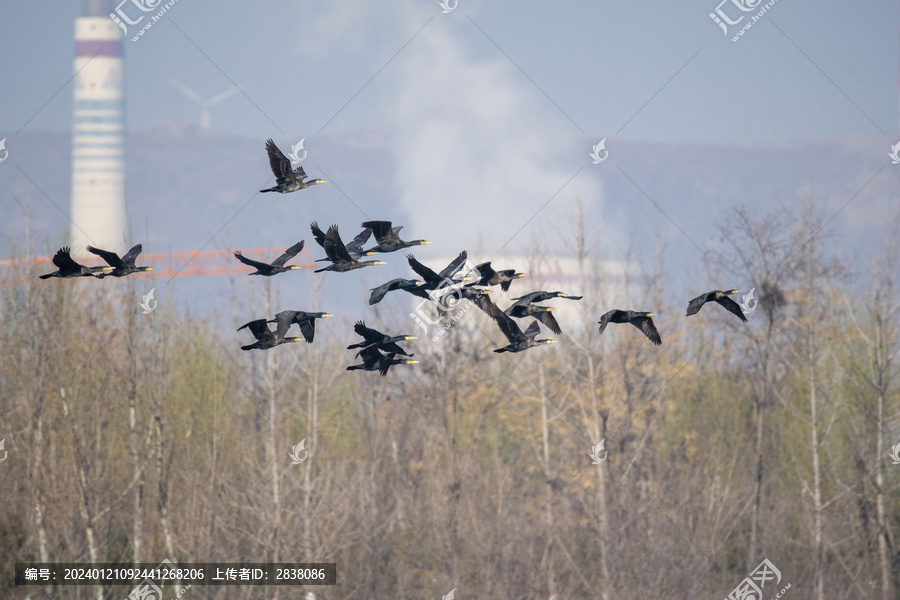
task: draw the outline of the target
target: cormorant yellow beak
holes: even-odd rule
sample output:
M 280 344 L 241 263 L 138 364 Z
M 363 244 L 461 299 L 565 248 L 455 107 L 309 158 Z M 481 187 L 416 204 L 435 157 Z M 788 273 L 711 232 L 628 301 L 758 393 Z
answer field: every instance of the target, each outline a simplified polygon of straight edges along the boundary
M 386 262 L 382 261 L 376 261 L 375 263 L 376 265 L 380 265 L 387 264 Z
M 548 339 L 548 343 L 555 343 L 555 340 L 551 340 L 553 339 L 549 340 Z
M 370 256 L 376 253 L 369 251 L 371 252 L 366 252 L 365 254 L 366 256 Z
M 430 244 L 430 241 L 422 241 L 421 244 L 422 245 Z
M 548 313 L 550 311 L 552 311 L 552 307 L 548 307 L 547 309 Z
M 422 285 L 424 285 L 424 281 L 420 281 L 418 279 L 415 283 L 417 286 Z
M 410 360 L 406 362 L 408 363 L 406 364 L 418 364 L 419 362 L 420 361 Z
M 517 276 L 520 278 L 525 277 L 526 275 L 526 273 L 519 273 Z
M 406 336 L 405 340 L 415 340 L 419 338 L 411 336 Z
M 647 313 L 648 318 L 649 316 L 653 316 L 654 313 Z
M 148 266 L 147 271 L 151 271 L 154 269 L 151 267 L 149 267 Z
M 732 289 L 731 294 L 735 294 L 740 293 L 740 290 L 733 290 Z
M 290 266 L 291 270 L 296 270 L 300 268 L 297 266 Z
M 490 292 L 490 290 L 484 290 L 485 295 L 486 294 L 489 294 Z
M 332 317 L 334 315 L 326 313 L 321 316 L 324 318 Z

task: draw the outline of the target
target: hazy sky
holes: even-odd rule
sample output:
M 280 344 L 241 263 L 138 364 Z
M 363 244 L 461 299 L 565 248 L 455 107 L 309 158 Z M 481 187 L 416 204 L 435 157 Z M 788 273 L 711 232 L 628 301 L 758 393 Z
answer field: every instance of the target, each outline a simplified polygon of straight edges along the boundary
M 239 182 L 240 192 L 250 198 L 268 176 L 261 141 L 272 136 L 284 150 L 304 137 L 310 174 L 331 179 L 291 222 L 330 217 L 321 209 L 346 208 L 334 218 L 345 226 L 360 220 L 361 212 L 346 201 L 363 204 L 370 187 L 341 188 L 341 174 L 364 166 L 343 156 L 316 155 L 317 139 L 370 132 L 385 142 L 372 151 L 390 153 L 393 172 L 383 174 L 397 210 L 373 218 L 405 219 L 408 235 L 428 237 L 453 250 L 485 234 L 496 251 L 541 229 L 548 214 L 569 209 L 576 194 L 584 198 L 620 248 L 635 229 L 625 222 L 622 193 L 612 199 L 606 174 L 622 179 L 612 161 L 597 167 L 588 156 L 593 144 L 604 138 L 611 157 L 620 142 L 640 141 L 643 147 L 712 142 L 729 145 L 881 136 L 896 140 L 898 125 L 898 5 L 885 0 L 861 3 L 777 0 L 736 43 L 731 38 L 766 3 L 756 0 L 693 0 L 689 2 L 530 2 L 445 0 L 453 10 L 444 14 L 438 0 L 312 2 L 179 0 L 136 42 L 124 39 L 128 127 L 133 130 L 198 124 L 201 110 L 170 82 L 175 81 L 208 99 L 240 85 L 242 89 L 211 109 L 211 132 L 258 139 L 260 150 L 246 159 L 258 165 L 259 177 Z M 12 148 L 17 132 L 70 131 L 72 116 L 73 23 L 82 3 L 5 3 L 0 10 L 1 53 L 0 134 Z M 692 252 L 712 236 L 708 221 L 679 223 L 680 231 L 655 214 L 662 227 Z M 654 185 L 653 156 L 631 156 L 624 168 L 657 199 L 669 192 Z M 711 218 L 721 216 L 736 200 L 724 195 L 723 202 L 694 209 Z M 709 15 L 718 8 L 730 19 L 744 18 L 725 35 Z M 672 215 L 695 197 L 666 197 Z M 873 161 L 888 165 L 887 148 L 879 142 Z M 232 208 L 210 219 L 214 230 L 234 214 Z M 853 182 L 866 173 L 852 164 L 842 178 Z M 838 208 L 850 192 L 820 196 Z M 796 188 L 778 189 L 778 201 L 794 200 Z M 650 215 L 650 205 L 635 189 L 627 188 Z M 758 5 L 751 13 L 738 10 L 739 3 Z M 210 154 L 210 176 L 215 176 L 216 154 Z M 861 199 L 852 208 L 867 209 Z
M 393 130 L 399 123 L 414 124 L 419 111 L 497 109 L 482 118 L 507 120 L 508 127 L 533 130 L 519 142 L 540 144 L 550 130 L 560 134 L 670 141 L 727 141 L 811 138 L 898 131 L 897 3 L 885 0 L 862 2 L 778 0 L 738 42 L 732 42 L 709 17 L 719 0 L 619 2 L 558 1 L 553 3 L 459 0 L 456 9 L 444 15 L 437 0 L 298 2 L 263 0 L 257 2 L 180 0 L 137 42 L 125 41 L 129 127 L 138 128 L 197 122 L 200 110 L 165 81 L 175 79 L 209 98 L 239 83 L 245 90 L 212 109 L 212 124 L 215 131 L 259 137 L 306 137 L 313 146 L 316 134 L 366 129 Z M 39 3 L 5 2 L 0 10 L 0 34 L 5 43 L 0 62 L 4 92 L 0 98 L 0 131 L 14 133 L 26 124 L 29 130 L 69 130 L 71 121 L 72 30 L 81 2 L 72 1 Z M 729 0 L 721 9 L 735 19 L 740 13 Z M 516 116 L 534 117 L 531 123 L 515 123 Z M 441 95 L 416 102 L 431 91 Z

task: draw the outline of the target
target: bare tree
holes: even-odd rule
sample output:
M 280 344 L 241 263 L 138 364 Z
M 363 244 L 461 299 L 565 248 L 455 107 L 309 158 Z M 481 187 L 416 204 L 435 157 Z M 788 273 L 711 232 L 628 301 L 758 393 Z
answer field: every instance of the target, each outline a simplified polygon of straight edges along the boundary
M 895 391 L 894 377 L 896 372 L 894 362 L 897 356 L 899 338 L 896 317 L 900 311 L 900 303 L 895 298 L 895 279 L 900 261 L 900 246 L 895 235 L 870 267 L 870 279 L 872 284 L 862 298 L 865 309 L 863 322 L 858 321 L 853 310 L 853 300 L 846 297 L 845 302 L 858 334 L 862 339 L 867 353 L 865 361 L 859 361 L 855 368 L 867 385 L 869 392 L 875 396 L 877 427 L 875 444 L 874 471 L 875 518 L 877 527 L 878 559 L 882 598 L 887 599 L 893 598 L 894 579 L 898 576 L 892 566 L 895 560 L 894 542 L 885 506 L 886 486 L 883 463 L 886 459 L 884 449 L 884 439 L 886 431 L 886 401 Z

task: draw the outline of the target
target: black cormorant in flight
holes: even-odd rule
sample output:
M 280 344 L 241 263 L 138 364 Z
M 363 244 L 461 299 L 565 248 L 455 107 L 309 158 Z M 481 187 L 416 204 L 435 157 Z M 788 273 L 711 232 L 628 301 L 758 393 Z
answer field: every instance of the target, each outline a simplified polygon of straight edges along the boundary
M 46 279 L 54 277 L 61 278 L 88 277 L 97 272 L 108 272 L 114 269 L 110 266 L 104 266 L 86 267 L 75 261 L 70 257 L 70 247 L 63 247 L 52 257 L 52 262 L 58 269 L 57 271 L 39 276 L 40 279 Z
M 269 329 L 266 319 L 259 319 L 247 323 L 238 328 L 238 331 L 248 327 L 250 331 L 258 340 L 252 344 L 240 347 L 245 351 L 253 349 L 257 349 L 266 350 L 285 343 L 294 342 L 298 342 L 302 339 L 298 337 L 283 337 L 291 323 L 279 322 L 274 332 Z
M 526 304 L 519 304 L 518 302 L 509 307 L 504 312 L 508 315 L 516 318 L 533 317 L 539 321 L 554 333 L 560 336 L 561 330 L 559 325 L 552 313 L 552 308 L 548 307 Z
M 532 322 L 530 326 L 523 332 L 513 320 L 486 297 L 483 302 L 485 311 L 496 321 L 502 333 L 506 336 L 510 343 L 507 346 L 493 350 L 497 353 L 510 352 L 520 352 L 535 346 L 554 343 L 553 339 L 536 339 L 537 334 L 541 331 L 537 321 Z
M 267 321 L 278 323 L 275 330 L 286 332 L 292 324 L 299 324 L 302 334 L 307 343 L 311 343 L 314 341 L 315 329 L 315 319 L 322 318 L 327 318 L 334 315 L 323 312 L 310 312 L 290 310 L 286 310 L 280 312 L 275 315 L 275 319 Z
M 687 309 L 686 316 L 690 316 L 699 312 L 705 303 L 714 301 L 739 318 L 746 323 L 747 319 L 742 310 L 739 304 L 732 300 L 729 296 L 739 293 L 739 290 L 732 290 L 726 291 L 718 290 L 714 290 L 690 300 Z
M 152 271 L 152 268 L 148 266 L 136 267 L 135 262 L 138 256 L 142 251 L 142 244 L 137 244 L 130 249 L 124 256 L 120 257 L 115 252 L 103 250 L 92 246 L 87 246 L 87 250 L 92 253 L 99 256 L 114 269 L 110 272 L 99 273 L 96 277 L 101 278 L 110 276 L 117 277 L 123 277 L 138 272 Z
M 418 338 L 407 335 L 389 336 L 372 328 L 366 326 L 364 321 L 360 320 L 355 323 L 354 330 L 356 333 L 364 338 L 364 341 L 348 346 L 347 349 L 364 348 L 375 346 L 386 352 L 393 354 L 401 354 L 407 356 L 414 356 L 404 351 L 396 342 L 403 341 L 414 340 Z
M 430 297 L 426 290 L 422 288 L 424 282 L 420 280 L 413 280 L 401 278 L 395 278 L 375 288 L 371 289 L 371 294 L 368 303 L 372 305 L 379 303 L 389 291 L 398 290 L 403 290 L 420 297 L 427 299 Z
M 562 292 L 556 291 L 557 292 L 536 291 L 514 299 L 517 304 L 528 304 L 540 302 L 559 297 L 572 300 L 581 300 L 583 296 L 566 295 Z
M 525 277 L 525 273 L 516 273 L 514 269 L 510 269 L 497 271 L 491 267 L 491 261 L 477 265 L 475 268 L 480 275 L 479 281 L 467 284 L 473 286 L 487 286 L 500 285 L 502 290 L 505 292 L 509 289 L 511 282 L 519 278 Z
M 344 272 L 372 265 L 380 265 L 386 263 L 377 260 L 369 261 L 359 261 L 350 254 L 340 237 L 337 225 L 331 225 L 326 233 L 323 246 L 328 258 L 333 263 L 314 272 L 331 271 Z
M 363 361 L 361 365 L 354 365 L 348 366 L 346 370 L 356 370 L 379 371 L 382 376 L 386 376 L 391 366 L 401 364 L 416 364 L 420 361 L 404 359 L 396 359 L 393 353 L 385 355 L 380 352 L 377 346 L 370 346 L 362 350 L 359 354 Z
M 366 228 L 352 240 L 344 245 L 353 259 L 358 259 L 364 255 L 370 255 L 372 252 L 366 252 L 362 250 L 362 246 L 372 234 L 372 229 Z M 314 238 L 321 247 L 325 248 L 325 238 L 326 234 L 321 229 L 315 220 L 310 225 Z M 328 258 L 316 259 L 316 262 L 321 262 L 328 261 Z
M 609 323 L 629 323 L 640 329 L 652 343 L 658 346 L 662 344 L 660 335 L 651 318 L 653 313 L 647 312 L 639 312 L 615 309 L 603 314 L 599 323 L 599 333 L 602 334 Z
M 275 144 L 271 138 L 265 143 L 271 169 L 276 179 L 276 186 L 259 191 L 263 193 L 270 192 L 288 193 L 326 182 L 325 180 L 319 179 L 304 181 L 307 176 L 302 165 L 292 170 L 290 161 Z
M 361 226 L 372 230 L 378 244 L 367 251 L 369 254 L 377 252 L 380 253 L 387 253 L 392 252 L 412 246 L 428 244 L 428 240 L 423 240 L 403 241 L 398 235 L 403 226 L 393 227 L 391 221 L 366 221 Z
M 258 270 L 247 275 L 256 275 L 269 276 L 288 271 L 301 268 L 293 265 L 285 266 L 286 262 L 298 254 L 304 248 L 304 241 L 302 240 L 290 247 L 270 264 L 254 260 L 244 257 L 240 251 L 234 251 L 235 257 L 241 262 Z

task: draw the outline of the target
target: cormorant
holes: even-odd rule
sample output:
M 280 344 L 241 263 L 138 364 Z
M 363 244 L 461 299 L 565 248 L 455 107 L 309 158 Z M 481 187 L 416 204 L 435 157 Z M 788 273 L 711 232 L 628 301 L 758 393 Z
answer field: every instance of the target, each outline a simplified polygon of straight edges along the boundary
M 381 375 L 385 376 L 391 366 L 399 364 L 416 364 L 420 361 L 413 360 L 395 359 L 393 353 L 384 356 L 379 350 L 377 346 L 371 346 L 362 350 L 359 354 L 363 360 L 363 364 L 347 366 L 346 370 L 355 370 L 380 371 Z
M 452 297 L 468 300 L 472 302 L 482 310 L 489 313 L 485 303 L 488 301 L 489 290 L 480 289 L 468 287 L 452 287 L 437 299 L 437 307 L 439 312 L 444 313 L 454 309 L 459 300 L 451 305 L 449 302 Z
M 561 335 L 561 330 L 557 321 L 551 312 L 553 308 L 526 304 L 520 304 L 517 302 L 505 310 L 505 314 L 516 318 L 533 317 L 539 321 L 557 335 Z
M 739 304 L 732 300 L 729 296 L 739 293 L 739 290 L 732 290 L 726 291 L 718 290 L 714 290 L 690 300 L 687 309 L 686 316 L 690 316 L 698 313 L 705 303 L 714 301 L 739 318 L 746 323 L 747 319 L 742 310 Z
M 101 278 L 110 276 L 117 277 L 123 277 L 138 272 L 152 271 L 152 268 L 148 266 L 137 267 L 135 264 L 136 259 L 142 251 L 142 244 L 137 244 L 130 249 L 124 256 L 120 257 L 115 252 L 103 250 L 92 246 L 87 246 L 87 250 L 92 253 L 99 256 L 113 268 L 112 272 L 101 273 L 95 276 Z
M 484 309 L 497 323 L 502 333 L 506 336 L 510 343 L 507 346 L 493 350 L 497 353 L 510 352 L 520 352 L 535 346 L 554 343 L 553 339 L 535 339 L 540 330 L 540 325 L 534 320 L 524 333 L 512 319 L 486 298 L 484 304 Z
M 276 186 L 259 191 L 263 193 L 270 192 L 288 193 L 326 182 L 325 180 L 319 179 L 304 181 L 307 176 L 302 165 L 292 170 L 290 161 L 275 144 L 271 138 L 265 143 L 271 169 L 276 179 Z
M 554 298 L 559 297 L 572 300 L 578 300 L 582 299 L 582 296 L 578 296 L 566 295 L 562 292 L 556 291 L 557 292 L 536 291 L 514 299 L 517 304 L 528 304 L 545 301 Z
M 254 275 L 271 276 L 280 273 L 301 268 L 293 265 L 285 266 L 286 262 L 298 254 L 304 248 L 304 241 L 302 240 L 290 247 L 270 264 L 249 259 L 243 256 L 240 250 L 234 252 L 235 257 L 241 262 L 258 270 L 247 275 Z
M 414 340 L 418 338 L 406 335 L 394 336 L 389 336 L 374 329 L 367 327 L 364 321 L 360 320 L 355 323 L 354 331 L 365 339 L 365 341 L 350 345 L 346 349 L 364 348 L 375 346 L 386 352 L 393 354 L 401 354 L 407 356 L 413 356 L 402 349 L 396 342 L 402 341 Z
M 475 268 L 480 275 L 479 281 L 469 284 L 471 286 L 487 286 L 500 285 L 502 290 L 505 292 L 509 289 L 511 282 L 518 278 L 524 277 L 526 273 L 516 273 L 514 269 L 495 271 L 491 266 L 491 261 L 477 265 Z
M 359 261 L 352 257 L 343 243 L 340 238 L 337 225 L 331 225 L 326 233 L 323 246 L 328 257 L 333 264 L 315 271 L 316 272 L 329 271 L 344 272 L 372 265 L 380 265 L 386 263 L 377 260 L 371 261 Z
M 372 234 L 372 229 L 366 228 L 352 240 L 345 245 L 346 249 L 355 260 L 364 255 L 371 255 L 371 252 L 365 252 L 361 249 L 364 244 Z M 321 230 L 316 221 L 313 221 L 310 226 L 315 240 L 321 247 L 325 248 L 325 233 Z M 316 259 L 316 262 L 321 262 L 328 261 L 328 258 Z
M 457 258 L 452 261 L 440 273 L 436 273 L 432 270 L 421 263 L 411 254 L 407 254 L 408 261 L 410 266 L 424 281 L 423 288 L 426 290 L 435 290 L 458 282 L 453 281 L 452 277 L 458 273 L 467 259 L 467 251 L 462 251 Z
M 267 350 L 281 344 L 291 342 L 299 342 L 302 338 L 296 337 L 285 338 L 284 335 L 291 323 L 286 322 L 279 322 L 274 332 L 269 329 L 266 319 L 259 319 L 247 323 L 239 327 L 237 331 L 247 328 L 258 339 L 255 343 L 240 347 L 245 351 L 253 349 Z
M 52 257 L 52 262 L 58 269 L 57 271 L 39 276 L 40 279 L 47 279 L 53 277 L 61 278 L 88 277 L 95 273 L 112 271 L 114 267 L 108 266 L 104 266 L 86 267 L 75 261 L 70 257 L 70 247 L 63 247 Z
M 314 342 L 315 328 L 315 319 L 320 318 L 327 318 L 334 315 L 322 312 L 311 312 L 288 310 L 279 312 L 275 315 L 275 319 L 267 321 L 270 323 L 274 322 L 279 323 L 275 330 L 286 332 L 293 323 L 300 325 L 301 333 L 308 344 Z
M 599 333 L 602 334 L 609 323 L 629 323 L 640 329 L 646 336 L 652 342 L 658 346 L 662 344 L 660 335 L 651 318 L 653 313 L 647 312 L 623 311 L 625 310 L 614 309 L 602 315 L 599 324 Z
M 367 251 L 369 255 L 376 252 L 381 253 L 387 253 L 396 251 L 405 248 L 417 245 L 422 245 L 431 243 L 425 240 L 402 241 L 398 235 L 403 226 L 393 227 L 391 221 L 366 221 L 361 226 L 372 230 L 378 244 Z
M 403 290 L 415 295 L 426 299 L 430 297 L 426 290 L 422 288 L 424 282 L 420 280 L 413 280 L 401 278 L 397 278 L 389 281 L 375 288 L 371 289 L 371 294 L 368 303 L 372 305 L 379 303 L 383 298 L 387 292 L 395 290 Z

